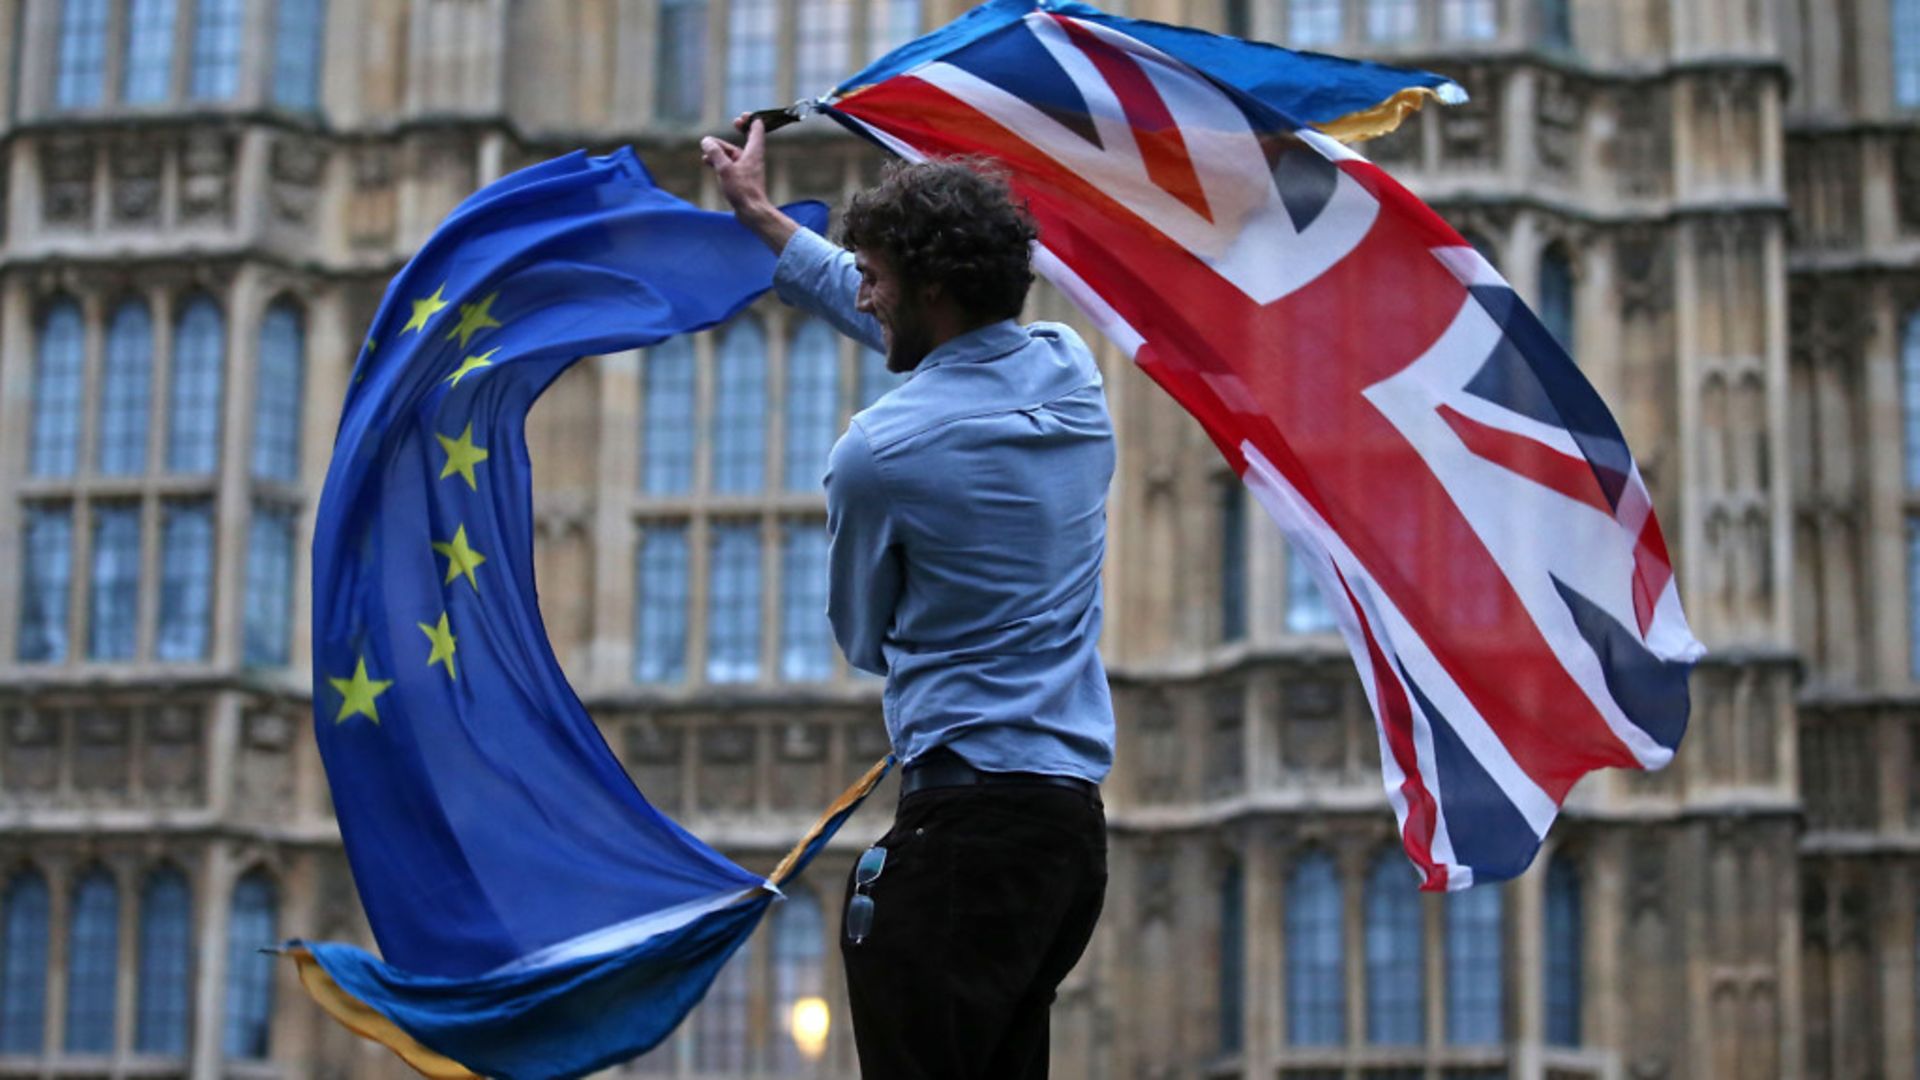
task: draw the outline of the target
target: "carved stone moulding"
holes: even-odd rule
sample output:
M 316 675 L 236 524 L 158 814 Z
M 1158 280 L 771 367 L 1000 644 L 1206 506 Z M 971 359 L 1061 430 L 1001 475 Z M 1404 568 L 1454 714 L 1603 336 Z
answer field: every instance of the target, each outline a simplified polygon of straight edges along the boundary
M 42 187 L 41 198 L 43 224 L 58 227 L 90 227 L 93 219 L 96 144 L 85 136 L 57 135 L 46 139 L 39 148 Z
M 1585 107 L 1581 89 L 1559 73 L 1543 72 L 1538 83 L 1535 112 L 1535 151 L 1540 164 L 1550 172 L 1563 175 L 1571 172 L 1578 162 Z
M 232 212 L 237 138 L 232 132 L 197 129 L 183 135 L 179 149 L 180 174 L 179 219 L 184 224 L 230 224 Z
M 162 178 L 166 155 L 164 146 L 155 140 L 127 138 L 113 144 L 110 149 L 110 209 L 112 221 L 118 225 L 151 225 L 160 221 Z
M 1470 66 L 1453 73 L 1455 79 L 1470 94 L 1468 102 L 1439 111 L 1441 159 L 1448 166 L 1490 166 L 1498 163 L 1501 147 L 1502 72 L 1489 67 Z

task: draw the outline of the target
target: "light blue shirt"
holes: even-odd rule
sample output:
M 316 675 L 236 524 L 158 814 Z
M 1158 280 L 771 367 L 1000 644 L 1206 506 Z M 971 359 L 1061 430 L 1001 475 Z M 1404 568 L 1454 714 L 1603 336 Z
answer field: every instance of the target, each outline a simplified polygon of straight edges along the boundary
M 853 666 L 887 676 L 883 710 L 894 752 L 905 764 L 944 744 L 982 770 L 1039 772 L 1101 781 L 1113 761 L 1114 725 L 1107 678 L 1096 647 L 1101 629 L 1106 496 L 1115 464 L 1114 440 L 1099 372 L 1079 335 L 1064 325 L 1040 322 L 1024 328 L 1009 319 L 953 338 L 932 351 L 904 382 L 857 415 L 832 450 L 825 480 L 830 538 L 829 618 L 837 640 Z M 781 299 L 819 315 L 870 348 L 885 350 L 879 323 L 854 309 L 860 279 L 852 254 L 802 228 L 780 255 L 774 281 Z

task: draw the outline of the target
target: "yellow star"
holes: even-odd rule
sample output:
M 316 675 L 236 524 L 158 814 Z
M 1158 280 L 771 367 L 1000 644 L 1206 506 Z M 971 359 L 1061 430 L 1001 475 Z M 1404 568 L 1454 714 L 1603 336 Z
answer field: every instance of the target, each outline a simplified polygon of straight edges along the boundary
M 443 612 L 439 619 L 437 626 L 421 623 L 416 624 L 431 643 L 431 651 L 427 662 L 428 666 L 438 663 L 444 663 L 450 679 L 456 678 L 454 659 L 456 640 L 449 627 L 448 615 Z
M 378 725 L 379 719 L 375 703 L 375 699 L 392 685 L 392 680 L 373 680 L 368 677 L 364 657 L 360 657 L 352 678 L 329 678 L 329 682 L 335 690 L 343 695 L 343 702 L 336 717 L 336 725 L 355 715 L 365 715 Z
M 499 351 L 497 347 L 482 354 L 466 356 L 460 367 L 445 380 L 457 387 L 462 378 L 473 371 L 491 365 L 490 357 Z
M 436 433 L 436 437 L 448 457 L 438 479 L 445 479 L 457 473 L 465 479 L 471 490 L 478 490 L 474 467 L 490 458 L 489 452 L 484 448 L 475 446 L 472 442 L 472 424 L 468 423 L 458 440 Z
M 464 525 L 460 525 L 450 542 L 432 542 L 434 551 L 449 558 L 449 564 L 443 584 L 450 584 L 458 577 L 464 575 L 473 589 L 479 591 L 473 571 L 486 561 L 485 557 L 470 547 L 465 532 Z
M 376 343 L 376 339 L 370 336 L 367 339 L 364 345 L 364 351 L 370 353 L 375 350 Z
M 415 330 L 424 330 L 428 320 L 442 309 L 449 305 L 443 298 L 444 284 L 443 282 L 430 297 L 412 301 L 414 312 L 400 333 Z
M 496 291 L 475 304 L 460 304 L 460 323 L 445 336 L 450 340 L 457 336 L 460 341 L 460 349 L 466 349 L 471 336 L 483 329 L 491 327 L 501 327 L 501 323 L 491 317 L 490 307 L 500 294 Z

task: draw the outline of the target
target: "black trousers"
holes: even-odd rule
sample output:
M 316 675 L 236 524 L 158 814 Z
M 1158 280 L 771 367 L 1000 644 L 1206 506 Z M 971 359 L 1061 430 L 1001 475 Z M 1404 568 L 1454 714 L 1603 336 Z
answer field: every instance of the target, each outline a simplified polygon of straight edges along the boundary
M 841 939 L 857 1048 L 865 1080 L 1022 1080 L 1047 1077 L 1050 1008 L 1057 987 L 1084 952 L 1101 910 L 1107 881 L 1105 815 L 1098 794 L 1040 784 L 929 788 L 902 799 L 892 828 L 878 843 L 889 850 L 884 869 L 865 891 L 875 901 L 871 929 L 862 943 Z

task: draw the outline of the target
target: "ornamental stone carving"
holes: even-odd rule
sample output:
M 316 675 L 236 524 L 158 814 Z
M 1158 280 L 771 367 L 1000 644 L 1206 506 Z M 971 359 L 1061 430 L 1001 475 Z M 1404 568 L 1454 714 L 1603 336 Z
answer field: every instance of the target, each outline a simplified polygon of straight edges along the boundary
M 1548 173 L 1563 175 L 1571 172 L 1578 163 L 1583 110 L 1582 98 L 1563 76 L 1543 72 L 1537 90 L 1535 124 L 1535 147 L 1539 162 Z
M 84 138 L 73 136 L 57 136 L 48 139 L 41 148 L 40 159 L 42 179 L 42 218 L 47 225 L 85 227 L 92 223 L 95 158 L 95 146 Z
M 624 751 L 628 769 L 636 784 L 653 804 L 671 813 L 679 809 L 683 796 L 681 761 L 685 735 L 681 729 L 667 726 L 649 717 L 643 717 L 627 725 L 624 735 Z
M 29 709 L 15 709 L 5 716 L 5 746 L 0 751 L 0 799 L 7 803 L 39 801 L 33 797 L 50 792 L 58 785 L 60 733 L 57 716 Z
M 269 157 L 270 203 L 276 219 L 289 225 L 305 225 L 310 223 L 320 195 L 320 183 L 326 160 L 325 150 L 318 141 L 302 137 L 288 136 L 274 141 Z
M 130 716 L 124 708 L 93 708 L 73 713 L 74 733 L 72 779 L 75 792 L 87 802 L 119 801 L 128 796 L 131 776 Z
M 752 809 L 757 786 L 754 782 L 755 728 L 744 723 L 724 722 L 704 725 L 697 735 L 699 779 L 697 789 L 698 809 L 731 814 Z
M 1612 150 L 1612 164 L 1618 180 L 1620 195 L 1629 198 L 1660 198 L 1668 192 L 1672 170 L 1672 108 L 1667 90 L 1662 85 L 1638 85 L 1622 90 L 1617 101 Z
M 230 134 L 217 131 L 197 130 L 185 136 L 180 149 L 180 170 L 179 219 L 184 224 L 226 223 L 231 219 L 233 172 L 235 161 L 235 138 Z
M 111 187 L 110 210 L 113 222 L 118 225 L 150 225 L 158 222 L 161 211 L 161 191 L 164 156 L 158 143 L 143 141 L 125 141 L 113 147 L 110 155 Z
M 148 713 L 143 749 L 142 785 L 146 798 L 161 805 L 178 805 L 196 802 L 200 799 L 202 777 L 201 722 L 199 709 L 184 705 L 164 705 Z
M 1462 72 L 1458 80 L 1471 96 L 1467 102 L 1439 111 L 1442 162 L 1449 167 L 1491 167 L 1498 164 L 1501 144 L 1501 86 L 1495 74 L 1485 69 L 1473 68 Z

